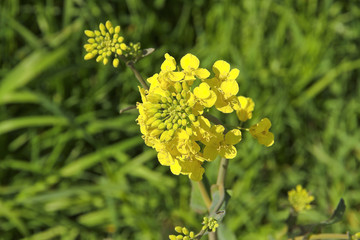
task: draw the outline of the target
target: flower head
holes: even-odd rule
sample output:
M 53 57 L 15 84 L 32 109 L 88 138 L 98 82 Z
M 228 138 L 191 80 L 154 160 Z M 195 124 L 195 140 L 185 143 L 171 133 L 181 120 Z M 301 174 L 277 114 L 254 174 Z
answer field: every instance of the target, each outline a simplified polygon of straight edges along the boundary
M 200 63 L 199 59 L 195 56 L 189 53 L 188 53 L 180 60 L 180 64 L 183 69 L 185 76 L 184 80 L 195 80 L 195 76 L 199 78 L 200 79 L 205 79 L 209 77 L 210 73 L 207 69 L 201 68 L 199 68 Z
M 233 146 L 241 141 L 241 134 L 240 130 L 236 129 L 234 129 L 228 132 L 224 135 L 224 132 L 225 128 L 221 125 L 214 125 L 211 130 L 212 134 L 214 134 L 214 137 L 210 138 L 210 141 L 206 142 L 205 145 L 206 145 L 204 149 L 204 156 L 207 160 L 211 160 L 215 159 L 217 155 L 219 155 L 223 157 L 228 159 L 232 159 L 236 156 L 237 152 L 236 148 Z
M 120 26 L 113 27 L 110 21 L 108 21 L 104 24 L 100 22 L 99 29 L 93 31 L 89 30 L 85 30 L 86 37 L 89 37 L 88 42 L 84 47 L 87 53 L 84 57 L 85 60 L 89 60 L 95 57 L 97 62 L 102 61 L 105 66 L 108 62 L 108 58 L 114 55 L 113 64 L 114 67 L 117 67 L 119 63 L 119 59 L 118 56 L 122 55 L 124 50 L 128 48 L 124 42 L 123 44 L 124 38 L 119 35 L 120 31 Z
M 296 212 L 300 212 L 304 210 L 310 209 L 311 207 L 310 203 L 314 200 L 314 197 L 309 194 L 306 190 L 307 189 L 303 189 L 301 185 L 297 185 L 296 188 L 297 189 L 292 189 L 292 190 L 288 192 L 288 199 L 292 207 Z
M 249 130 L 252 136 L 257 139 L 259 143 L 269 147 L 274 144 L 274 137 L 273 133 L 269 132 L 270 126 L 271 128 L 271 123 L 269 119 L 268 118 L 264 118 L 258 123 L 250 127 L 250 130 Z
M 235 145 L 241 141 L 242 135 L 240 129 L 234 129 L 226 132 L 224 126 L 214 124 L 207 119 L 205 114 L 213 105 L 220 111 L 227 113 L 236 110 L 241 115 L 241 119 L 250 118 L 255 105 L 250 98 L 237 97 L 238 85 L 235 79 L 239 75 L 239 70 L 235 69 L 230 70 L 230 65 L 224 61 L 218 61 L 213 65 L 214 77 L 208 80 L 210 72 L 200 67 L 200 63 L 197 57 L 191 54 L 187 54 L 181 59 L 179 67 L 174 58 L 166 52 L 164 61 L 161 66 L 160 72 L 147 79 L 150 84 L 149 90 L 140 88 L 142 103 L 138 103 L 139 115 L 137 121 L 146 144 L 158 152 L 157 156 L 160 164 L 170 167 L 171 172 L 176 175 L 183 174 L 196 181 L 200 181 L 205 170 L 202 166 L 205 161 L 213 161 L 219 155 L 228 159 L 234 158 L 237 153 Z M 267 133 L 270 126 L 264 126 L 263 121 L 250 130 L 259 141 L 270 146 L 272 142 L 268 142 L 269 134 L 273 137 L 272 133 Z
M 236 98 L 238 98 L 239 104 L 238 108 L 235 109 L 239 120 L 243 122 L 247 121 L 247 120 L 252 118 L 252 113 L 254 109 L 255 105 L 252 99 L 251 98 L 247 98 L 243 96 L 240 96 Z
M 175 59 L 168 54 L 165 54 L 165 60 L 161 66 L 161 71 L 147 80 L 151 84 L 148 92 L 140 88 L 143 102 L 138 104 L 139 113 L 138 122 L 146 144 L 156 149 L 158 153 L 158 160 L 162 165 L 169 166 L 172 173 L 176 175 L 181 174 L 188 175 L 190 179 L 197 181 L 201 179 L 204 172 L 202 165 L 204 161 L 210 161 L 214 160 L 217 154 L 230 158 L 236 157 L 236 149 L 233 145 L 237 143 L 241 140 L 241 132 L 236 129 L 224 134 L 224 127 L 210 123 L 203 115 L 204 111 L 210 108 L 215 104 L 217 97 L 212 86 L 208 84 L 205 78 L 209 76 L 209 72 L 205 69 L 199 67 L 199 61 L 194 55 L 190 54 L 185 55 L 181 60 L 182 71 L 177 67 Z M 196 79 L 201 82 L 198 86 L 192 87 Z
M 218 110 L 224 113 L 230 113 L 234 111 L 234 109 L 239 108 L 239 102 L 236 96 L 239 90 L 239 87 L 236 79 L 239 74 L 239 70 L 235 68 L 230 71 L 230 64 L 222 60 L 220 60 L 215 62 L 212 69 L 215 75 L 215 77 L 208 80 L 209 85 L 210 85 L 216 94 L 217 98 L 215 106 Z

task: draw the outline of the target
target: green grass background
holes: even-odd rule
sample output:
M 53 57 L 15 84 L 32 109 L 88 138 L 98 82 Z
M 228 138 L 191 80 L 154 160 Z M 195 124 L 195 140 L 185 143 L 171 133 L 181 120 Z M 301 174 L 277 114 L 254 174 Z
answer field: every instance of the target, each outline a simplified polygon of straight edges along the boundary
M 157 50 L 138 64 L 138 68 L 146 78 L 159 71 L 163 56 L 167 51 L 178 60 L 190 51 L 200 59 L 202 67 L 210 68 L 216 60 L 223 59 L 241 71 L 239 78 L 240 94 L 253 98 L 256 104 L 252 124 L 264 117 L 270 118 L 273 124 L 271 129 L 276 137 L 274 147 L 268 148 L 260 145 L 246 134 L 238 147 L 238 156 L 231 161 L 226 186 L 233 190 L 224 222 L 227 239 L 273 239 L 284 230 L 284 222 L 288 215 L 287 192 L 298 184 L 305 186 L 316 198 L 313 210 L 301 215 L 301 221 L 308 223 L 327 219 L 340 199 L 344 198 L 347 208 L 343 222 L 325 228 L 324 232 L 360 232 L 360 48 L 360 1 L 310 0 L 241 0 L 198 0 L 156 1 L 134 0 L 119 1 L 83 0 L 1 0 L 0 6 L 0 239 L 133 239 L 137 240 L 166 239 L 176 225 L 184 225 L 195 231 L 199 230 L 202 216 L 191 211 L 189 204 L 191 186 L 186 176 L 175 176 L 157 162 L 155 151 L 144 145 L 136 122 L 136 110 L 119 115 L 118 110 L 140 101 L 136 80 L 129 69 L 122 65 L 118 69 L 83 60 L 85 37 L 82 30 L 98 28 L 98 22 L 112 21 L 114 25 L 121 25 L 124 36 L 131 41 L 140 41 L 144 48 L 153 47 Z M 219 160 L 205 166 L 208 180 L 215 181 Z M 221 118 L 228 124 L 236 124 L 235 114 Z

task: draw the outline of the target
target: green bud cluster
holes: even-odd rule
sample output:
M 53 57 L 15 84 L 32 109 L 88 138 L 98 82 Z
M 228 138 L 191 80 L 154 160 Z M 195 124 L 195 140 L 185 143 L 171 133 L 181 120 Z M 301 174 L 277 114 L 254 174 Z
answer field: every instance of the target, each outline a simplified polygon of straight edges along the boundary
M 136 59 L 140 57 L 141 57 L 142 53 L 141 46 L 140 42 L 133 44 L 135 43 L 130 42 L 126 47 L 126 49 L 123 49 L 123 56 L 129 59 Z
M 195 235 L 193 231 L 189 231 L 186 227 L 176 226 L 175 229 L 176 232 L 181 234 L 177 235 L 169 235 L 169 239 L 172 240 L 190 240 L 194 239 Z
M 217 220 L 212 217 L 208 218 L 209 217 L 204 217 L 203 220 L 202 224 L 205 225 L 202 228 L 202 230 L 204 230 L 208 229 L 210 231 L 215 232 L 217 227 L 219 227 L 219 225 L 217 221 Z
M 147 112 L 154 114 L 146 122 L 147 126 L 153 129 L 151 135 L 156 136 L 162 134 L 160 137 L 160 140 L 165 141 L 169 141 L 177 129 L 183 129 L 190 135 L 192 135 L 192 125 L 197 121 L 197 117 L 192 113 L 192 108 L 188 104 L 189 95 L 190 95 L 188 86 L 184 83 L 182 84 L 178 82 L 174 85 L 174 91 L 166 92 L 166 96 L 158 96 L 155 103 L 151 104 L 150 108 L 147 108 Z

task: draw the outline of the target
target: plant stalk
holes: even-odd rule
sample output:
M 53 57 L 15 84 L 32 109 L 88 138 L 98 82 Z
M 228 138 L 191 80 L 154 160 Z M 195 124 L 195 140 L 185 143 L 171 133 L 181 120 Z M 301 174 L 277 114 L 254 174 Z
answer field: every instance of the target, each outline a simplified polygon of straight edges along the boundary
M 204 184 L 203 180 L 202 180 L 198 182 L 198 184 L 200 191 L 201 194 L 205 204 L 209 212 L 211 204 L 212 203 L 207 190 Z
M 138 80 L 144 89 L 149 90 L 149 87 L 145 81 L 142 77 L 140 73 L 137 70 L 134 65 L 134 62 L 130 61 L 125 64 L 131 69 L 135 76 Z

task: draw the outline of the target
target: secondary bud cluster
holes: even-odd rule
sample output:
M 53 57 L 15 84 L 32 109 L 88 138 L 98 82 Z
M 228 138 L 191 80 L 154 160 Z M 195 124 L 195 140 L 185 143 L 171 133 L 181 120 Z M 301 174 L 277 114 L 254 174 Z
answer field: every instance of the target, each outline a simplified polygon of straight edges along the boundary
M 88 43 L 84 45 L 84 47 L 87 53 L 84 57 L 85 60 L 89 60 L 96 57 L 96 62 L 101 62 L 105 65 L 109 62 L 109 58 L 113 56 L 112 64 L 115 68 L 119 66 L 120 56 L 122 56 L 127 60 L 131 60 L 139 58 L 141 55 L 141 50 L 140 43 L 130 43 L 128 44 L 124 43 L 124 37 L 120 35 L 121 26 L 113 27 L 111 22 L 107 21 L 105 24 L 101 23 L 99 25 L 99 30 L 85 30 L 85 35 L 89 38 L 87 41 Z

